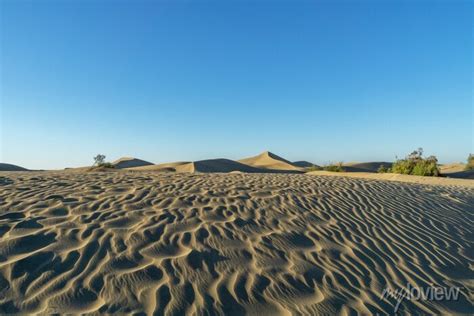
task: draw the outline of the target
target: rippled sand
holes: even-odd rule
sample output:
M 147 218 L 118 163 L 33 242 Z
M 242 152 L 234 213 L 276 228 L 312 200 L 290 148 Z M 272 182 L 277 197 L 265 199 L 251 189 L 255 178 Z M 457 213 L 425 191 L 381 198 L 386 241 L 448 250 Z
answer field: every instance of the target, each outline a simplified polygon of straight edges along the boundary
M 469 313 L 473 305 L 474 233 L 474 189 L 466 187 L 422 185 L 351 178 L 292 174 L 184 174 L 122 171 L 106 173 L 77 172 L 0 173 L 0 313 L 141 312 L 163 314 L 305 314 L 358 312 L 363 313 L 393 313 L 396 301 L 390 298 L 380 299 L 384 288 L 398 289 L 407 285 L 422 287 L 433 285 L 462 287 L 458 301 L 402 301 L 400 312 L 449 313 Z

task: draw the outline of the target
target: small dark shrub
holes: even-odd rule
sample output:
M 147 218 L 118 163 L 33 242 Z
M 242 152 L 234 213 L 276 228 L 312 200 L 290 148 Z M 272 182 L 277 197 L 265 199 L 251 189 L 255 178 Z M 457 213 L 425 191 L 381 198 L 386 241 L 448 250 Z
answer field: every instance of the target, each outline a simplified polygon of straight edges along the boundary
M 474 154 L 469 154 L 467 161 L 467 163 L 465 169 L 468 170 L 474 170 Z
M 94 158 L 93 156 L 94 162 L 93 166 L 95 165 L 99 166 L 104 163 L 106 156 L 101 154 L 97 154 Z

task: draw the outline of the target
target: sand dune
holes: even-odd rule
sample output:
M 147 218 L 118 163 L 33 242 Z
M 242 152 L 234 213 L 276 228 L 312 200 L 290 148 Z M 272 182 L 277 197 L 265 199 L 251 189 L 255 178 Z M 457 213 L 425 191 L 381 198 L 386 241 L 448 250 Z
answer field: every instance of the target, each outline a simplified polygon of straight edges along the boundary
M 135 158 L 131 157 L 123 157 L 118 159 L 111 163 L 115 169 L 132 169 L 141 170 L 140 168 L 145 168 L 143 170 L 147 170 L 146 168 L 151 168 L 149 169 L 159 167 L 150 162 Z M 115 171 L 111 168 L 107 168 L 94 166 L 84 166 L 82 167 L 72 167 L 66 168 L 62 171 L 77 173 L 75 172 L 83 172 L 108 171 L 112 172 Z
M 278 170 L 299 171 L 303 169 L 295 165 L 291 162 L 268 151 L 265 151 L 259 155 L 252 157 L 239 160 L 238 162 L 254 167 L 258 168 Z
M 166 163 L 154 165 L 150 165 L 142 166 L 137 167 L 127 168 L 128 170 L 137 171 L 176 171 L 177 168 L 183 165 L 187 165 L 191 162 L 172 162 L 170 163 Z
M 286 166 L 287 161 L 282 158 L 275 155 L 276 159 L 270 157 L 271 153 L 267 153 L 269 158 L 265 161 L 269 163 L 262 167 L 257 167 L 250 164 L 246 164 L 241 162 L 223 158 L 209 159 L 191 162 L 181 162 L 167 163 L 158 165 L 144 166 L 129 168 L 127 170 L 140 171 L 170 171 L 196 173 L 227 173 L 232 172 L 255 173 L 293 173 L 300 172 L 300 169 L 295 170 L 295 167 L 291 166 Z M 264 160 L 259 160 L 257 164 L 252 159 L 251 163 L 257 165 Z M 277 167 L 276 169 L 271 168 L 272 166 Z
M 211 159 L 198 161 L 177 167 L 176 170 L 179 172 L 190 172 L 213 173 L 239 172 L 252 173 L 260 173 L 268 171 L 265 169 L 255 168 L 232 160 L 220 158 L 218 159 Z
M 6 163 L 0 163 L 0 171 L 28 171 L 28 169 L 15 165 Z
M 123 157 L 111 163 L 116 167 L 114 168 L 120 169 L 136 167 L 147 166 L 151 166 L 154 164 L 153 163 L 139 159 L 131 157 Z
M 212 173 L 227 173 L 232 172 L 255 173 L 294 173 L 299 172 L 299 170 L 283 169 L 274 169 L 267 167 L 263 167 L 259 168 L 251 165 L 245 164 L 240 162 L 227 159 L 220 158 L 218 159 L 211 159 L 198 161 L 190 163 L 186 165 L 182 165 L 176 168 L 176 171 L 181 172 L 189 172 Z
M 441 165 L 440 168 L 441 175 L 446 177 L 464 179 L 474 179 L 474 170 L 465 170 L 466 166 L 466 164 L 462 163 L 451 163 L 453 164 L 449 164 Z
M 307 161 L 296 161 L 291 163 L 293 164 L 293 165 L 300 168 L 309 168 L 315 166 L 319 166 L 317 165 Z
M 425 287 L 433 285 L 462 287 L 458 301 L 401 301 L 400 313 L 472 313 L 473 297 L 466 289 L 472 289 L 474 202 L 474 188 L 367 180 L 348 177 L 320 176 L 301 174 L 205 174 L 138 172 L 119 170 L 111 173 L 59 172 L 0 173 L 0 313 L 114 313 L 198 314 L 260 314 L 264 315 L 315 314 L 392 314 L 397 301 L 390 298 L 380 299 L 384 288 L 398 289 L 407 285 Z
M 466 165 L 467 164 L 461 163 L 453 163 L 449 164 L 444 164 L 440 166 L 440 169 L 442 173 L 455 173 L 465 171 Z

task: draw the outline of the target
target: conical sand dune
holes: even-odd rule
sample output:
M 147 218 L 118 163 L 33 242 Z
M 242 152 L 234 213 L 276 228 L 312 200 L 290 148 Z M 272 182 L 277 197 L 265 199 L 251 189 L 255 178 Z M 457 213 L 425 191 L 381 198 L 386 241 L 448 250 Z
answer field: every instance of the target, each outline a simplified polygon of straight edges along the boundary
M 120 169 L 136 167 L 154 165 L 150 162 L 139 159 L 131 157 L 123 157 L 111 163 L 116 167 L 114 168 Z
M 268 151 L 265 151 L 259 155 L 239 160 L 239 162 L 253 167 L 260 168 L 278 170 L 301 171 L 303 169 L 295 165 L 291 162 L 279 156 Z

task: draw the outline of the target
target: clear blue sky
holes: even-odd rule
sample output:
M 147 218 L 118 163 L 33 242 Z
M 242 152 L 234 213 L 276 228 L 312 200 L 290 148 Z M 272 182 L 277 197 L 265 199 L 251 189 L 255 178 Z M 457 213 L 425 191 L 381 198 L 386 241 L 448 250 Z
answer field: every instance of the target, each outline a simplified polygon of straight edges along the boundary
M 0 160 L 30 168 L 60 168 L 90 164 L 95 153 L 104 153 L 110 161 L 122 156 L 133 156 L 154 162 L 224 157 L 236 159 L 270 150 L 292 160 L 308 160 L 315 162 L 393 160 L 420 146 L 429 154 L 436 154 L 441 162 L 464 161 L 473 148 L 473 3 L 469 1 L 305 1 L 17 1 L 1 0 L 1 135 Z

